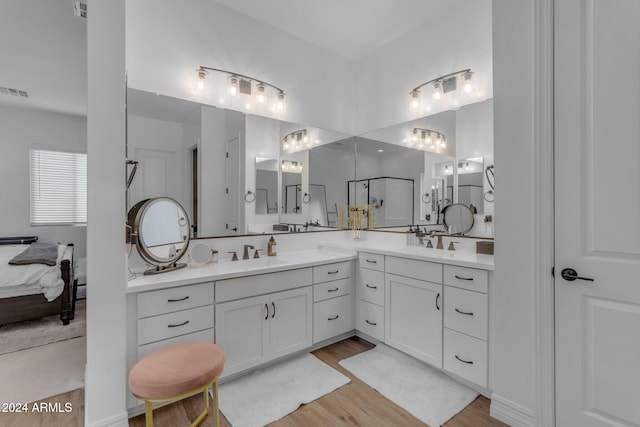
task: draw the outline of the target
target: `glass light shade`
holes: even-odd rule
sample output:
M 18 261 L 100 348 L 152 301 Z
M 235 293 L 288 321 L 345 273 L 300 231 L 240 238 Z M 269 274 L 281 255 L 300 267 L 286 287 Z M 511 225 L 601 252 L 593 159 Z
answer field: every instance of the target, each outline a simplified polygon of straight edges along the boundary
M 470 72 L 466 72 L 462 75 L 464 91 L 467 93 L 471 93 L 473 89 L 472 78 L 472 73 Z
M 442 95 L 442 86 L 440 82 L 438 81 L 437 81 L 433 83 L 433 99 L 436 100 L 436 101 L 441 99 Z
M 421 100 L 420 91 L 416 90 L 415 90 L 410 93 L 410 109 L 411 111 L 415 111 L 419 110 L 421 104 Z
M 239 81 L 237 77 L 231 76 L 228 80 L 228 92 L 230 96 L 237 96 L 237 95 L 239 91 Z
M 276 112 L 286 112 L 287 105 L 286 104 L 286 95 L 282 92 L 278 92 L 275 107 Z
M 255 98 L 257 103 L 260 104 L 266 104 L 267 102 L 266 89 L 264 84 L 260 83 L 256 86 L 256 94 Z

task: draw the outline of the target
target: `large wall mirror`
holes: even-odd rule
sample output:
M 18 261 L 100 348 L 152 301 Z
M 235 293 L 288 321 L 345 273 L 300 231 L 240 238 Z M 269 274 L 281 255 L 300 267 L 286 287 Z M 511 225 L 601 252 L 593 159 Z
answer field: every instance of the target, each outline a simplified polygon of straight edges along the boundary
M 492 237 L 492 230 L 484 220 L 485 215 L 493 215 L 493 189 L 490 185 L 493 181 L 493 104 L 491 99 L 374 131 L 356 137 L 357 153 L 357 178 L 349 184 L 349 203 L 369 205 L 373 215 L 373 228 L 404 229 L 410 224 L 444 226 L 444 212 L 446 207 L 453 204 L 465 205 L 475 217 L 475 226 L 466 233 L 471 236 Z M 491 167 L 488 176 L 492 181 L 487 180 L 487 167 Z
M 355 179 L 355 158 L 354 145 L 347 134 L 218 108 L 190 101 L 155 94 L 130 88 L 127 95 L 127 158 L 138 162 L 137 172 L 128 191 L 128 208 L 140 200 L 156 197 L 171 197 L 183 206 L 192 226 L 192 237 L 213 237 L 275 232 L 273 225 L 282 223 L 299 225 L 298 230 L 324 230 L 336 226 L 336 206 L 347 204 L 347 181 Z M 300 137 L 295 147 L 285 146 L 285 137 L 304 129 L 306 138 Z M 313 227 L 301 227 L 313 223 Z
M 343 133 L 237 112 L 129 88 L 127 104 L 127 157 L 138 162 L 138 170 L 128 193 L 129 207 L 140 200 L 156 197 L 171 197 L 183 206 L 192 226 L 192 237 L 230 236 L 274 232 L 274 224 L 313 225 L 312 230 L 336 227 L 339 207 L 349 204 L 370 204 L 373 214 L 372 228 L 400 229 L 411 224 L 443 224 L 442 210 L 447 205 L 457 203 L 470 207 L 477 216 L 476 227 L 467 234 L 491 237 L 483 216 L 493 214 L 494 193 L 487 180 L 487 166 L 493 178 L 493 100 L 472 104 L 353 137 Z

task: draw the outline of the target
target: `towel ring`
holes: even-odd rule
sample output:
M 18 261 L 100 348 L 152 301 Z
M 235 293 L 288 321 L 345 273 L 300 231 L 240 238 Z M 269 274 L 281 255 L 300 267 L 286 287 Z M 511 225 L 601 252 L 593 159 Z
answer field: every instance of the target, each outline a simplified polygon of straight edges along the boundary
M 427 193 L 426 193 L 422 195 L 422 201 L 425 203 L 430 203 L 431 199 L 429 194 Z
M 251 192 L 253 191 L 248 190 L 244 197 L 244 198 L 247 203 L 251 203 L 255 201 L 255 193 Z
M 310 202 L 310 194 L 308 193 L 304 193 L 303 200 L 304 203 L 307 204 Z
M 483 196 L 484 200 L 491 203 L 494 202 L 495 198 L 495 194 L 493 190 L 488 190 L 490 191 L 485 192 Z

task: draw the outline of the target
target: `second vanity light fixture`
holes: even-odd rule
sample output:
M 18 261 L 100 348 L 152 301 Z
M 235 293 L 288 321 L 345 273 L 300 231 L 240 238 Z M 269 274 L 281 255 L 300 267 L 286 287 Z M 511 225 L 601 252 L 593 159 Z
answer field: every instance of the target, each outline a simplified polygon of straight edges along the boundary
M 446 93 L 457 91 L 459 82 L 465 94 L 471 94 L 473 91 L 472 79 L 473 73 L 470 68 L 444 75 L 426 82 L 416 87 L 409 93 L 410 97 L 410 111 L 420 111 L 423 107 L 422 92 L 426 86 L 430 90 L 432 99 L 434 104 L 441 100 Z
M 318 144 L 320 142 L 317 140 L 313 140 L 310 133 L 307 129 L 301 129 L 289 133 L 283 137 L 281 145 L 283 152 L 291 153 L 311 148 L 314 144 Z
M 441 150 L 446 149 L 447 139 L 444 134 L 438 131 L 424 128 L 413 128 L 412 134 L 407 138 L 405 140 L 406 145 L 420 149 Z
M 298 173 L 302 173 L 303 169 L 302 163 L 297 161 L 286 160 L 282 160 L 282 171 L 285 172 Z
M 286 95 L 284 90 L 270 83 L 246 75 L 212 67 L 200 66 L 197 70 L 197 79 L 195 85 L 195 92 L 201 92 L 205 89 L 207 76 L 210 72 L 221 73 L 228 75 L 227 82 L 227 94 L 231 99 L 245 97 L 245 108 L 250 109 L 252 104 L 266 106 L 270 106 L 271 110 L 276 113 L 284 113 L 287 109 Z M 224 98 L 222 97 L 218 101 L 224 104 Z

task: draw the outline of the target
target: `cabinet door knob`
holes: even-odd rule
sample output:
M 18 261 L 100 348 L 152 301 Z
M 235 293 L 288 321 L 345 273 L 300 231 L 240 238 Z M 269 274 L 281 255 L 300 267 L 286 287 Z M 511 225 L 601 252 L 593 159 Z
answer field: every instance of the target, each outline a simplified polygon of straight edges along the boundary
M 267 304 L 265 302 L 265 309 L 266 311 L 265 320 L 267 320 L 269 316 L 269 309 Z
M 334 271 L 329 271 L 328 274 L 332 275 L 335 274 L 336 274 L 340 271 L 338 270 Z
M 339 315 L 336 315 L 333 317 L 328 318 L 329 321 L 338 319 L 339 317 Z
M 435 304 L 438 311 L 440 310 L 439 303 L 440 293 L 438 293 L 436 297 Z
M 455 278 L 461 280 L 469 281 L 473 281 L 475 279 L 471 277 L 472 278 L 467 277 L 463 277 L 456 275 L 454 275 Z
M 368 263 L 371 263 L 376 264 L 377 262 L 376 260 L 372 260 L 366 259 L 367 264 Z
M 376 322 L 372 322 L 366 319 L 365 318 L 365 322 L 371 325 L 376 326 L 377 324 Z
M 276 303 L 272 302 L 273 313 L 271 317 L 272 318 L 274 318 L 276 314 L 276 309 L 275 304 Z
M 472 316 L 475 314 L 472 312 L 468 312 L 462 311 L 457 308 L 455 308 L 455 311 L 459 313 L 464 315 L 468 315 Z
M 373 286 L 368 284 L 366 284 L 366 287 L 371 289 L 375 289 L 379 288 L 377 286 Z
M 329 292 L 336 292 L 340 289 L 338 288 L 334 288 L 336 289 L 332 289 L 326 290 Z

